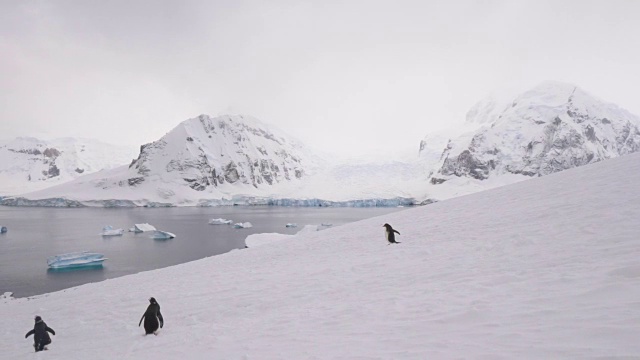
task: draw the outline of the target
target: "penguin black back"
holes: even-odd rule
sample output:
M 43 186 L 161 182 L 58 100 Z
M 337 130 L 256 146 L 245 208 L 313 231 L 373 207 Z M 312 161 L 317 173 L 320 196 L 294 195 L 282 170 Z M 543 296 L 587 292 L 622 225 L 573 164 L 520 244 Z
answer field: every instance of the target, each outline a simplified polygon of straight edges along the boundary
M 158 329 L 163 327 L 164 322 L 163 317 L 160 311 L 160 307 L 155 298 L 151 297 L 149 300 L 150 303 L 147 308 L 145 312 L 140 320 L 139 327 L 141 323 L 144 318 L 144 323 L 145 333 L 148 334 L 154 333 L 155 334 Z
M 385 227 L 385 232 L 386 238 L 389 243 L 389 244 L 396 243 L 400 243 L 395 240 L 395 236 L 394 233 L 400 234 L 399 232 L 392 228 L 392 226 L 387 223 L 386 223 L 382 226 Z

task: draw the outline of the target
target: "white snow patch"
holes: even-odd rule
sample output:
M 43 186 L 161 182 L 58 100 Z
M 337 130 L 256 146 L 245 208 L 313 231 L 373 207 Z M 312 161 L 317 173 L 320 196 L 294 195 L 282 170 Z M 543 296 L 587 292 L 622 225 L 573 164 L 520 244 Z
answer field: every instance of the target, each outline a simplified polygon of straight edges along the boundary
M 507 186 L 299 236 L 294 240 L 233 252 L 167 268 L 117 278 L 31 298 L 0 303 L 2 358 L 19 359 L 34 356 L 30 341 L 21 336 L 32 327 L 33 315 L 40 315 L 57 334 L 45 355 L 49 359 L 129 359 L 416 359 L 515 359 L 640 358 L 640 285 L 638 223 L 640 216 L 640 154 L 633 154 Z M 158 336 L 144 336 L 137 323 L 152 295 L 159 301 L 166 323 Z M 380 229 L 386 222 L 402 233 L 402 244 L 388 245 Z

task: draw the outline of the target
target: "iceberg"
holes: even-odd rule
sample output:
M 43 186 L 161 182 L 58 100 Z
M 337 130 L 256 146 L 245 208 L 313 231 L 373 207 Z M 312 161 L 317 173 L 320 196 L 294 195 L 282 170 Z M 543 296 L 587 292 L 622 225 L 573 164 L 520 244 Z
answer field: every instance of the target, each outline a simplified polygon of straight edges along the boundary
M 250 222 L 247 222 L 243 223 L 237 223 L 233 225 L 234 228 L 239 229 L 245 228 L 249 228 L 253 227 L 251 223 Z
M 99 234 L 103 236 L 119 236 L 123 235 L 124 231 L 125 230 L 120 228 L 118 229 L 112 229 L 114 228 L 110 225 L 108 225 L 103 228 L 103 232 Z
M 7 227 L 4 226 L 0 226 L 0 233 L 6 233 L 8 231 Z
M 231 220 L 220 218 L 216 218 L 214 219 L 210 219 L 208 223 L 212 225 L 224 225 L 231 224 L 234 222 Z
M 49 267 L 54 269 L 95 266 L 102 266 L 103 261 L 107 260 L 103 254 L 84 251 L 85 252 L 77 252 L 64 254 L 53 256 L 47 258 L 47 263 Z
M 287 223 L 285 226 L 285 227 L 290 228 L 296 228 L 299 226 L 295 223 Z
M 158 230 L 156 230 L 151 236 L 152 239 L 159 240 L 166 240 L 171 239 L 176 237 L 175 234 L 169 232 Z
M 131 232 L 138 233 L 151 231 L 155 231 L 156 229 L 155 227 L 147 223 L 143 223 L 139 224 L 134 224 L 134 226 L 128 230 Z

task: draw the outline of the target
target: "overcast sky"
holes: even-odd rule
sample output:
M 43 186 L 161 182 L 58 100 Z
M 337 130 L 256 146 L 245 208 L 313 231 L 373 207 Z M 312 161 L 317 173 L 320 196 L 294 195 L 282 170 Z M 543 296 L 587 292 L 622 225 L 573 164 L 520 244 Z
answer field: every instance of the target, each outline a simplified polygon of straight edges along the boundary
M 278 127 L 314 147 L 354 155 L 410 147 L 417 153 L 420 140 L 429 132 L 460 124 L 471 106 L 492 92 L 521 91 L 548 79 L 574 83 L 590 93 L 640 115 L 640 1 L 401 1 L 330 1 L 183 1 L 0 0 L 0 139 L 21 136 L 67 136 L 95 138 L 112 143 L 138 146 L 158 139 L 182 121 L 198 115 L 247 114 Z

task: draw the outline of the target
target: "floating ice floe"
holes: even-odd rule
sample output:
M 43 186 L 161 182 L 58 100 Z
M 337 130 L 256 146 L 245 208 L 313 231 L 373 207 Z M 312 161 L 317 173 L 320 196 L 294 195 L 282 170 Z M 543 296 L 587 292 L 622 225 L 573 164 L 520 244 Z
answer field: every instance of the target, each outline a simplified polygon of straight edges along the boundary
M 251 223 L 250 222 L 247 222 L 243 223 L 237 223 L 233 225 L 234 228 L 239 229 L 245 228 L 249 228 L 253 227 Z
M 285 227 L 290 228 L 296 228 L 299 226 L 295 223 L 287 223 L 285 226 Z
M 147 223 L 143 223 L 139 224 L 134 224 L 134 226 L 128 230 L 131 232 L 138 233 L 139 233 L 151 231 L 155 231 L 156 229 L 155 227 Z
M 125 230 L 120 228 L 118 229 L 112 229 L 114 228 L 110 225 L 108 225 L 103 228 L 103 232 L 99 234 L 103 236 L 119 236 L 123 235 L 124 231 Z
M 6 226 L 0 226 L 0 233 L 6 233 L 8 230 Z
M 174 238 L 177 236 L 174 234 L 169 232 L 158 230 L 156 230 L 150 237 L 156 240 L 165 240 Z
M 101 266 L 106 259 L 103 254 L 90 252 L 84 252 L 77 252 L 64 254 L 48 257 L 47 262 L 49 268 L 57 269 L 62 268 L 67 268 L 97 266 Z
M 212 225 L 226 225 L 231 224 L 234 222 L 231 220 L 220 218 L 216 218 L 214 219 L 210 219 L 208 223 Z

